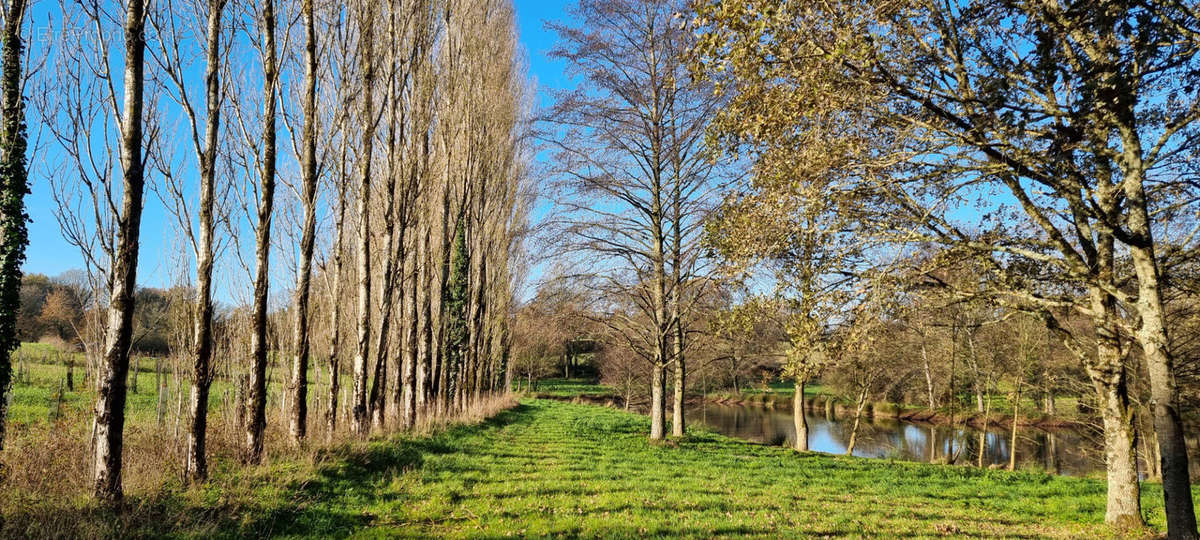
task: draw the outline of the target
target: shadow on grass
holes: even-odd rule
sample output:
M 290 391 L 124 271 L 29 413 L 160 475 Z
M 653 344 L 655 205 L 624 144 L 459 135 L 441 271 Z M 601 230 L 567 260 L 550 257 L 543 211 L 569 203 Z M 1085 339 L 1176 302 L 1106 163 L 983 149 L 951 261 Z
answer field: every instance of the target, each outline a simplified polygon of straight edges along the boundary
M 421 468 L 427 456 L 463 452 L 467 440 L 484 432 L 533 421 L 538 408 L 523 404 L 503 412 L 479 424 L 454 426 L 431 437 L 413 438 L 403 436 L 362 444 L 349 444 L 317 452 L 315 469 L 299 466 L 300 472 L 278 472 L 270 468 L 248 471 L 234 467 L 228 473 L 221 471 L 207 486 L 186 492 L 173 487 L 145 496 L 128 497 L 119 509 L 110 509 L 85 500 L 47 501 L 43 498 L 31 498 L 27 504 L 10 504 L 7 515 L 0 516 L 0 537 L 160 537 L 168 535 L 225 538 L 286 535 L 330 537 L 344 537 L 375 522 L 377 517 L 362 511 L 384 496 L 375 488 L 408 471 Z

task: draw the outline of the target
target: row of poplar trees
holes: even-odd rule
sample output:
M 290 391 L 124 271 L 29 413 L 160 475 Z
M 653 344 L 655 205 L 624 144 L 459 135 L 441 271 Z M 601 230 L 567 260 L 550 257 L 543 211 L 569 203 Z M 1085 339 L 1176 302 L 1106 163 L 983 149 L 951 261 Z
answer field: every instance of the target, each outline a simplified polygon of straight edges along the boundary
M 350 0 L 171 0 L 60 4 L 63 27 L 44 56 L 53 68 L 30 77 L 20 72 L 22 4 L 16 0 L 5 11 L 4 155 L 22 159 L 20 83 L 28 78 L 39 91 L 34 108 L 56 160 L 66 164 L 68 175 L 51 180 L 64 234 L 97 269 L 106 315 L 94 426 L 94 495 L 109 502 L 122 499 L 122 436 L 145 188 L 157 195 L 195 261 L 191 337 L 187 346 L 192 370 L 185 477 L 194 484 L 206 480 L 207 403 L 214 378 L 214 274 L 223 255 L 237 253 L 251 289 L 248 385 L 245 394 L 245 462 L 253 464 L 263 460 L 270 361 L 287 364 L 288 435 L 298 445 L 305 441 L 313 422 L 323 421 L 330 437 L 338 428 L 340 387 L 350 385 L 350 431 L 361 436 L 388 429 L 410 429 L 422 422 L 468 408 L 491 392 L 507 388 L 508 313 L 513 302 L 509 258 L 517 248 L 524 215 L 526 77 L 518 57 L 513 6 L 506 0 Z M 4 158 L 1 350 L 14 350 L 13 325 L 24 231 L 20 214 L 25 168 Z M 315 368 L 328 375 L 326 410 L 310 412 L 309 372 Z M 273 340 L 268 328 L 272 307 L 283 304 L 292 315 L 292 335 Z M 295 253 L 295 283 L 279 284 L 271 255 L 286 250 Z M 282 220 L 279 201 L 291 196 L 298 211 Z M 0 359 L 0 388 L 8 388 L 8 355 Z M 96 147 L 120 158 L 96 167 Z M 286 302 L 269 303 L 279 291 L 287 291 Z

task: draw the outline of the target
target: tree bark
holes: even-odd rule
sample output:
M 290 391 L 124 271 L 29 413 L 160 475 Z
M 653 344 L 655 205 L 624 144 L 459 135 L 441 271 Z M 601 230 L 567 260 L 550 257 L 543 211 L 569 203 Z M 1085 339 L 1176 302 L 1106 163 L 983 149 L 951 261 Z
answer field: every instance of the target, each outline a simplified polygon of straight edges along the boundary
M 402 286 L 407 287 L 404 304 L 406 312 L 404 319 L 404 330 L 406 334 L 403 353 L 401 395 L 401 425 L 403 429 L 410 430 L 415 426 L 417 411 L 417 402 L 418 386 L 417 382 L 418 346 L 418 306 L 417 299 L 419 278 L 418 249 L 412 249 L 410 254 L 406 257 L 406 281 Z M 414 248 L 418 245 L 414 238 Z
M 674 388 L 672 422 L 672 437 L 682 437 L 685 433 L 684 401 L 685 395 L 685 360 L 683 354 L 683 343 L 684 335 L 679 317 L 678 303 L 680 299 L 674 298 L 674 326 L 673 352 L 674 362 Z M 677 281 L 675 288 L 681 286 Z
M 290 433 L 294 442 L 300 443 L 307 437 L 308 397 L 308 374 L 310 355 L 309 308 L 311 289 L 312 264 L 315 242 L 317 183 L 316 130 L 317 44 L 314 0 L 303 0 L 302 12 L 305 35 L 305 75 L 303 104 L 304 124 L 302 128 L 302 155 L 301 159 L 302 191 L 304 210 L 300 247 L 300 265 L 297 284 L 296 321 L 294 340 L 295 355 L 292 368 L 293 404 L 290 428 Z
M 276 42 L 276 18 L 274 0 L 264 0 L 262 6 L 262 25 L 264 79 L 263 140 L 259 201 L 256 236 L 256 271 L 253 294 L 251 351 L 253 364 L 250 393 L 250 421 L 247 426 L 246 439 L 247 447 L 246 462 L 252 464 L 261 463 L 266 422 L 267 383 L 266 372 L 268 359 L 267 320 L 269 281 L 269 262 L 276 168 L 276 84 L 278 80 Z
M 795 450 L 805 452 L 809 450 L 808 437 L 808 425 L 805 414 L 803 397 L 804 395 L 805 383 L 802 379 L 798 378 L 794 380 L 794 388 L 793 405 L 792 409 L 794 426 L 796 431 L 796 439 L 794 445 Z
M 929 410 L 932 411 L 936 410 L 936 404 L 932 372 L 928 355 L 924 332 L 921 332 L 921 353 L 923 364 Z
M 664 439 L 666 417 L 665 416 L 665 391 L 666 367 L 660 363 L 657 363 L 653 366 L 651 396 L 651 425 L 650 440 L 660 440 Z
M 845 453 L 848 457 L 852 455 L 856 444 L 857 435 L 865 406 L 866 398 L 866 390 L 862 390 L 857 397 L 855 414 L 849 441 Z
M 431 378 L 433 369 L 432 363 L 433 349 L 432 337 L 431 306 L 433 272 L 431 266 L 432 256 L 430 252 L 431 234 L 430 226 L 426 224 L 417 253 L 418 259 L 416 283 L 418 284 L 419 314 L 419 324 L 417 340 L 418 356 L 416 363 L 415 412 L 418 417 L 428 414 L 430 399 L 432 392 Z
M 1016 471 L 1017 442 L 1018 438 L 1019 418 L 1019 408 L 1021 396 L 1021 381 L 1018 377 L 1014 391 L 1013 414 L 1011 429 L 1008 470 L 1011 471 Z
M 193 384 L 189 398 L 190 421 L 185 460 L 185 479 L 193 483 L 203 483 L 207 478 L 206 439 L 208 404 L 212 380 L 213 318 L 212 283 L 214 263 L 214 196 L 216 176 L 216 161 L 220 122 L 221 95 L 220 68 L 221 57 L 220 42 L 223 12 L 226 4 L 225 0 L 213 0 L 209 3 L 206 43 L 207 50 L 205 80 L 206 98 L 206 129 L 204 150 L 200 158 L 200 196 L 198 212 L 197 265 L 197 283 L 194 307 L 195 315 L 193 331 Z
M 108 312 L 101 381 L 95 411 L 94 494 L 97 499 L 111 503 L 122 500 L 122 453 L 126 395 L 135 295 L 144 184 L 142 151 L 145 32 L 145 6 L 143 0 L 130 0 L 126 3 L 124 97 L 121 136 L 121 158 L 123 189 L 121 211 L 117 225 L 117 249 L 112 262 L 110 301 Z
M 1154 417 L 1155 434 L 1158 438 L 1168 533 L 1169 538 L 1197 538 L 1197 527 L 1190 483 L 1188 451 L 1179 408 L 1173 358 L 1170 351 L 1164 312 L 1159 291 L 1160 280 L 1158 267 L 1151 244 L 1146 247 L 1131 247 L 1131 254 L 1139 283 L 1137 304 L 1142 323 L 1137 333 L 1149 374 L 1151 390 L 1151 411 Z M 1150 235 L 1148 225 L 1143 232 L 1146 237 Z
M 361 435 L 366 435 L 370 427 L 367 409 L 368 364 L 370 347 L 371 315 L 370 311 L 371 281 L 371 234 L 370 209 L 373 145 L 375 136 L 374 107 L 375 65 L 373 47 L 375 9 L 365 8 L 359 23 L 361 27 L 360 58 L 363 72 L 362 85 L 362 105 L 361 120 L 365 125 L 362 137 L 361 171 L 358 196 L 359 232 L 357 256 L 358 266 L 358 302 L 356 354 L 354 363 L 353 382 L 352 430 Z
M 1105 523 L 1121 528 L 1137 529 L 1144 526 L 1141 512 L 1133 412 L 1129 403 L 1126 373 L 1120 335 L 1116 320 L 1117 314 L 1115 299 L 1096 286 L 1090 292 L 1096 338 L 1095 362 L 1089 362 L 1087 351 L 1075 350 L 1073 338 L 1052 319 L 1048 319 L 1050 330 L 1060 336 L 1064 344 L 1082 359 L 1097 396 L 1104 430 L 1106 466 L 1107 494 Z M 1101 262 L 1102 280 L 1111 279 L 1112 259 L 1112 242 L 1110 237 L 1105 241 L 1099 242 Z
M 346 145 L 341 147 L 338 194 L 338 205 L 335 230 L 337 237 L 332 248 L 331 258 L 333 276 L 330 299 L 332 306 L 330 324 L 330 349 L 327 361 L 329 372 L 329 382 L 328 403 L 326 413 L 327 441 L 332 441 L 337 427 L 340 385 L 340 362 L 339 358 L 341 317 L 342 307 L 341 294 L 343 275 L 344 230 L 347 201 L 345 184 L 347 179 L 345 174 L 346 154 Z

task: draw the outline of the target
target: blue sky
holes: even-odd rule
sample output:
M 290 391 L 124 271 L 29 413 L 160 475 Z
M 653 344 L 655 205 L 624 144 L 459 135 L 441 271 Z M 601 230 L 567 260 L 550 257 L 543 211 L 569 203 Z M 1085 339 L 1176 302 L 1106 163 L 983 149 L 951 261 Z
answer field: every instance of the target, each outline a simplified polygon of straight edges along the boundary
M 54 276 L 69 270 L 82 268 L 83 262 L 78 250 L 64 240 L 54 213 L 54 205 L 45 171 L 51 167 L 35 166 L 32 179 L 32 192 L 26 199 L 29 214 L 32 221 L 30 228 L 30 243 L 24 268 L 26 273 L 38 273 Z M 552 0 L 514 0 L 517 11 L 520 37 L 528 56 L 531 77 L 535 84 L 541 105 L 548 105 L 548 90 L 568 87 L 571 83 L 564 73 L 564 65 L 548 58 L 547 53 L 553 46 L 556 35 L 543 27 L 546 20 L 567 21 L 566 9 L 571 3 Z M 171 271 L 167 266 L 173 263 L 164 254 L 172 241 L 170 221 L 158 198 L 147 190 L 141 236 L 139 272 L 139 286 L 159 287 L 168 285 Z M 34 40 L 46 27 L 45 12 L 34 12 Z

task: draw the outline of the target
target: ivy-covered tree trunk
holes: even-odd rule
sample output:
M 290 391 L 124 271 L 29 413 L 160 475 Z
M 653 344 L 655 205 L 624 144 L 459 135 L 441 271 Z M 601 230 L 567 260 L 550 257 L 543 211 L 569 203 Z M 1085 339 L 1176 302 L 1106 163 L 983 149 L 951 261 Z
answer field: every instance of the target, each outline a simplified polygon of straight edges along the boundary
M 25 8 L 25 0 L 13 0 L 5 14 L 5 24 L 3 40 L 2 91 L 3 123 L 0 127 L 0 451 L 4 448 L 9 390 L 12 378 L 11 355 L 19 344 L 16 331 L 16 321 L 20 305 L 21 271 L 28 242 L 27 221 L 24 205 L 24 196 L 29 193 L 26 164 L 26 129 L 21 85 L 22 75 L 21 57 L 23 46 L 20 30 Z

